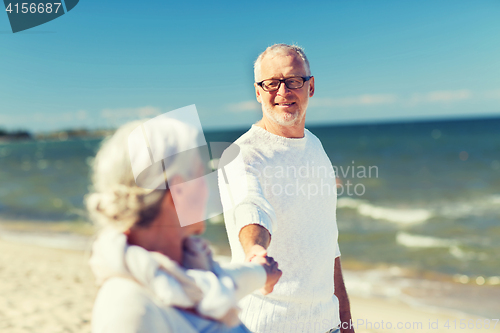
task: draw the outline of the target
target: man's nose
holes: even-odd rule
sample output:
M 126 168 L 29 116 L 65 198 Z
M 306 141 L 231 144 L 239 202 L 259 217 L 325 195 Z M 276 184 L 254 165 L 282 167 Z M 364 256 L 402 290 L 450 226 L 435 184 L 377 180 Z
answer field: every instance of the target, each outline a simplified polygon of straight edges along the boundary
M 290 89 L 286 86 L 285 82 L 280 82 L 280 85 L 277 91 L 278 94 L 281 95 L 285 95 L 289 93 L 290 91 Z

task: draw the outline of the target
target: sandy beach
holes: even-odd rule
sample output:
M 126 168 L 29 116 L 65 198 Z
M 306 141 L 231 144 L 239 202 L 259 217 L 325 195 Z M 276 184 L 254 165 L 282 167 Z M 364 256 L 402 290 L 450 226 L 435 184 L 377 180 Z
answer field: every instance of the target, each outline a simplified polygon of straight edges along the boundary
M 97 291 L 93 276 L 88 267 L 86 253 L 82 251 L 54 249 L 0 240 L 0 309 L 0 332 L 16 333 L 21 332 L 51 333 L 66 332 L 90 332 L 90 324 L 92 305 Z
M 90 324 L 93 301 L 97 291 L 92 274 L 87 264 L 88 252 L 77 250 L 53 249 L 25 243 L 4 240 L 0 239 L 0 295 L 0 332 L 16 333 L 21 332 L 51 333 L 66 332 L 77 333 L 90 332 Z M 478 323 L 484 323 L 483 318 L 450 311 L 439 311 L 428 308 L 415 308 L 397 300 L 366 298 L 351 296 L 352 312 L 357 333 L 405 332 L 500 332 L 500 324 L 494 329 L 477 328 L 471 329 L 460 329 L 460 320 L 477 327 Z
M 351 308 L 356 330 L 357 333 L 380 333 L 393 332 L 424 333 L 492 332 L 500 332 L 500 323 L 494 329 L 495 322 L 490 321 L 491 328 L 488 329 L 484 328 L 486 322 L 484 318 L 463 313 L 438 309 L 412 307 L 400 301 L 391 301 L 375 299 L 367 299 L 356 297 L 351 297 Z M 466 328 L 459 328 L 463 324 Z M 468 325 L 473 328 L 467 328 Z

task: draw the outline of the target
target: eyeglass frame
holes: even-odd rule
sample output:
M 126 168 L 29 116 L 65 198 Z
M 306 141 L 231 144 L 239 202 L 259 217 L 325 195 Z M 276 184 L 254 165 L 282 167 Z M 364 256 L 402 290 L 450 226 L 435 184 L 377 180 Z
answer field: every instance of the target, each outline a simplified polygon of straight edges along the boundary
M 257 85 L 261 87 L 264 91 L 268 92 L 272 92 L 276 91 L 280 89 L 282 83 L 284 83 L 287 88 L 292 90 L 304 88 L 305 82 L 309 81 L 309 80 L 314 77 L 312 75 L 310 76 L 294 76 L 283 79 L 266 79 L 259 82 L 255 82 Z M 298 77 L 302 78 L 304 80 L 302 86 L 297 88 L 291 88 L 286 84 L 286 80 L 294 78 L 298 78 Z M 264 81 L 268 81 L 271 80 L 275 80 L 279 81 L 279 83 L 278 87 L 274 90 L 269 91 L 267 90 L 262 86 Z

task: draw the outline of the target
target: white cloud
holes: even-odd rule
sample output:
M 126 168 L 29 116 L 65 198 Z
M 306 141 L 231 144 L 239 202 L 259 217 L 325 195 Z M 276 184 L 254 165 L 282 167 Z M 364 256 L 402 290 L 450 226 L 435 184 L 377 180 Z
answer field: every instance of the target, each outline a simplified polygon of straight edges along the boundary
M 101 112 L 102 119 L 103 118 L 114 120 L 122 119 L 139 118 L 151 117 L 156 116 L 161 114 L 161 110 L 159 108 L 151 106 L 143 106 L 145 107 L 131 108 L 103 109 Z
M 500 89 L 496 89 L 498 90 L 492 90 L 484 92 L 483 96 L 488 99 L 500 99 Z
M 442 101 L 446 102 L 460 100 L 469 99 L 472 95 L 470 91 L 468 90 L 460 90 L 456 91 L 439 91 L 429 92 L 428 97 L 429 101 L 433 102 L 438 101 Z
M 10 122 L 11 117 L 8 115 L 4 114 L 0 114 L 0 124 L 2 124 Z
M 80 110 L 76 112 L 76 118 L 79 120 L 84 120 L 88 118 L 88 113 L 84 110 Z
M 330 98 L 312 98 L 310 101 L 310 106 L 317 107 L 347 107 L 358 106 L 362 107 L 367 106 L 394 105 L 398 104 L 405 106 L 414 106 L 425 103 L 448 103 L 467 100 L 473 98 L 473 93 L 469 90 L 463 89 L 461 90 L 447 90 L 433 91 L 425 93 L 413 93 L 408 97 L 404 97 L 393 94 L 365 94 L 353 96 Z M 500 90 L 495 90 L 482 95 L 488 98 L 500 98 Z
M 253 100 L 248 100 L 250 101 L 245 101 L 237 103 L 227 105 L 227 108 L 232 112 L 242 112 L 253 111 L 257 111 L 261 110 L 261 106 L 257 101 Z
M 0 114 L 0 128 L 17 129 L 26 129 L 34 131 L 76 128 L 88 126 L 91 119 L 88 112 L 82 109 L 83 110 L 56 113 L 46 112 L 39 112 L 29 113 L 20 111 L 9 114 Z
M 447 103 L 466 100 L 472 98 L 472 91 L 465 89 L 460 90 L 434 91 L 423 94 L 419 93 L 413 93 L 408 101 L 409 106 L 414 106 L 423 103 Z
M 318 107 L 334 107 L 357 106 L 366 106 L 375 105 L 392 104 L 397 101 L 397 96 L 392 94 L 363 94 L 363 95 L 334 98 L 312 98 L 309 102 L 309 106 Z M 227 105 L 228 110 L 236 113 L 240 112 L 257 111 L 261 110 L 261 105 L 256 101 L 249 100 Z
M 33 114 L 25 115 L 16 119 L 16 121 L 22 121 L 23 118 L 27 118 L 32 121 L 41 121 L 52 124 L 58 124 L 65 125 L 72 122 L 82 121 L 88 119 L 88 114 L 86 110 L 79 110 L 77 111 L 73 111 L 57 113 L 47 113 L 37 112 Z M 77 122 L 75 126 L 77 126 Z
M 317 107 L 337 107 L 360 106 L 365 106 L 394 104 L 398 99 L 397 95 L 391 94 L 362 94 L 364 95 L 351 96 L 335 98 L 312 98 L 309 103 L 310 106 Z
M 311 98 L 308 105 L 312 107 L 337 108 L 360 107 L 366 107 L 388 105 L 392 105 L 409 106 L 413 107 L 420 104 L 426 104 L 430 103 L 439 104 L 448 104 L 454 102 L 467 100 L 478 97 L 484 100 L 489 99 L 500 99 L 500 89 L 485 92 L 478 95 L 467 89 L 459 90 L 444 90 L 432 91 L 425 93 L 415 93 L 405 96 L 399 96 L 395 94 L 367 94 L 330 98 Z M 260 110 L 260 104 L 255 101 L 245 101 L 238 103 L 230 104 L 226 107 L 232 112 L 242 112 Z

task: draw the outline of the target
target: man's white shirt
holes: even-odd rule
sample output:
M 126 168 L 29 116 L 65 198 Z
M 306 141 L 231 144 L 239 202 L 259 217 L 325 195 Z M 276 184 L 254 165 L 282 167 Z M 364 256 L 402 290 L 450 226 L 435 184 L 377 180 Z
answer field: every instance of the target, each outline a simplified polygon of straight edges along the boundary
M 268 252 L 278 263 L 283 275 L 271 294 L 265 296 L 256 292 L 244 298 L 239 304 L 242 308 L 241 319 L 252 332 L 326 332 L 340 323 L 338 301 L 334 293 L 334 259 L 340 255 L 337 239 L 336 206 L 337 197 L 335 175 L 332 165 L 318 138 L 306 129 L 304 137 L 299 139 L 281 137 L 255 125 L 234 143 L 239 146 L 244 165 L 230 164 L 219 170 L 219 183 L 226 227 L 231 248 L 233 262 L 243 262 L 245 257 L 239 238 L 240 229 L 249 224 L 258 224 L 267 229 L 272 236 Z M 238 199 L 234 208 L 234 198 Z

